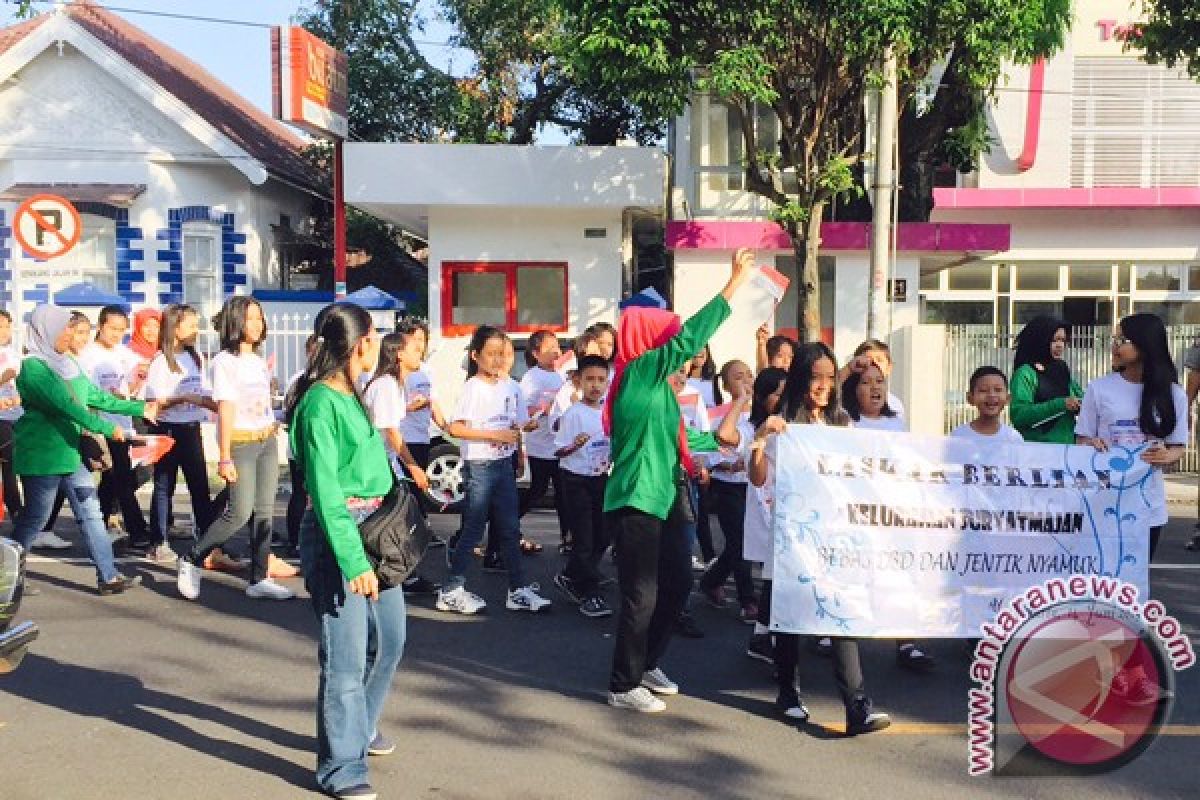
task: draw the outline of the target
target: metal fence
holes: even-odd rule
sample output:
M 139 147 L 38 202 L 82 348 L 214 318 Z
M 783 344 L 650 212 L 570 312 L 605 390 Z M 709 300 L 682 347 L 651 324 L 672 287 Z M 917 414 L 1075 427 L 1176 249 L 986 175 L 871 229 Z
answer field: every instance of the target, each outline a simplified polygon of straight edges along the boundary
M 974 410 L 966 404 L 965 395 L 971 373 L 980 366 L 994 365 L 1011 375 L 1016 335 L 1020 329 L 1001 329 L 988 325 L 947 325 L 944 371 L 945 401 L 945 429 L 947 433 L 955 427 L 974 418 Z M 1071 368 L 1073 378 L 1082 386 L 1111 370 L 1111 326 L 1073 327 L 1065 358 Z M 1187 348 L 1200 342 L 1200 325 L 1177 325 L 1167 327 L 1169 347 L 1180 374 L 1180 381 L 1184 382 L 1183 355 Z M 1200 455 L 1195 446 L 1195 435 L 1179 468 L 1189 472 L 1200 471 Z

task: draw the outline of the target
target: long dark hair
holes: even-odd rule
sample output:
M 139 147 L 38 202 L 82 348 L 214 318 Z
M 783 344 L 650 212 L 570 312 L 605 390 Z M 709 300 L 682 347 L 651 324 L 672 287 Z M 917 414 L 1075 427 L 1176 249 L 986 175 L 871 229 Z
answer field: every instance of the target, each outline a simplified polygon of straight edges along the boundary
M 287 399 L 286 408 L 286 419 L 290 425 L 298 405 L 306 392 L 316 383 L 342 372 L 353 389 L 361 405 L 362 398 L 350 377 L 349 368 L 352 351 L 362 338 L 372 331 L 373 323 L 370 313 L 356 304 L 339 301 L 326 307 L 317 316 L 314 325 L 316 346 L 301 377 L 296 381 Z
M 1033 401 L 1042 402 L 1068 396 L 1070 392 L 1070 369 L 1064 360 L 1054 358 L 1051 353 L 1052 342 L 1057 331 L 1064 330 L 1070 336 L 1070 326 L 1064 321 L 1049 315 L 1039 315 L 1026 324 L 1016 338 L 1016 351 L 1014 355 L 1013 373 L 1021 366 L 1028 365 L 1037 371 L 1038 383 Z
M 177 362 L 175 352 L 175 344 L 176 332 L 183 318 L 189 315 L 194 315 L 198 316 L 198 312 L 192 306 L 185 304 L 171 304 L 163 311 L 159 339 L 159 348 L 163 355 L 170 371 L 174 373 L 184 372 Z M 183 348 L 192 358 L 199 369 L 202 365 L 202 361 L 194 346 L 188 345 Z
M 788 372 L 780 368 L 768 367 L 761 372 L 754 381 L 751 407 L 749 421 L 756 428 L 764 422 L 771 413 L 766 406 L 767 399 L 778 390 L 781 384 L 785 383 L 788 377 Z
M 476 359 L 481 352 L 486 343 L 493 339 L 499 339 L 503 341 L 509 341 L 507 336 L 501 329 L 488 325 L 479 325 L 473 334 L 468 346 L 468 355 L 466 369 L 467 379 L 473 378 L 479 371 Z M 471 358 L 473 354 L 476 358 Z
M 784 393 L 785 416 L 790 421 L 795 421 L 802 415 L 807 419 L 810 415 L 807 408 L 806 401 L 813 379 L 813 371 L 817 362 L 824 358 L 829 359 L 836 369 L 837 361 L 829 347 L 822 342 L 807 342 L 797 345 L 794 358 L 790 368 Z M 839 407 L 838 387 L 835 379 L 828 403 L 823 413 L 827 423 L 836 424 Z
M 413 335 L 412 329 L 402 328 L 384 336 L 381 343 L 379 357 L 375 371 L 364 389 L 368 388 L 380 378 L 388 376 L 392 377 L 403 387 L 404 383 L 402 379 L 400 366 L 398 360 L 398 355 Z
M 861 406 L 857 397 L 857 390 L 867 370 L 860 372 L 852 372 L 843 383 L 841 388 L 843 408 L 855 422 L 860 421 L 862 414 Z M 894 417 L 898 415 L 889 405 L 886 398 L 880 413 L 882 417 Z M 876 365 L 872 364 L 868 369 L 874 368 L 879 369 Z
M 714 381 L 716 377 L 717 371 L 712 357 L 710 345 L 705 344 L 703 351 L 706 357 L 704 363 L 701 367 L 699 376 L 694 376 L 693 373 L 694 366 L 689 368 L 689 378 L 697 377 L 702 380 Z
M 1138 351 L 1142 362 L 1142 378 L 1143 388 L 1140 406 L 1139 425 L 1143 433 L 1158 438 L 1165 438 L 1173 432 L 1177 422 L 1172 387 L 1178 382 L 1178 372 L 1170 354 L 1164 322 L 1157 316 L 1150 313 L 1137 313 L 1124 318 L 1119 322 L 1122 333 Z
M 240 354 L 240 347 L 245 339 L 245 329 L 247 313 L 251 306 L 258 307 L 263 323 L 263 331 L 258 340 L 252 344 L 253 351 L 258 352 L 267 336 L 267 327 L 266 316 L 259 301 L 249 296 L 236 295 L 230 297 L 214 319 L 219 335 L 221 349 L 235 355 Z

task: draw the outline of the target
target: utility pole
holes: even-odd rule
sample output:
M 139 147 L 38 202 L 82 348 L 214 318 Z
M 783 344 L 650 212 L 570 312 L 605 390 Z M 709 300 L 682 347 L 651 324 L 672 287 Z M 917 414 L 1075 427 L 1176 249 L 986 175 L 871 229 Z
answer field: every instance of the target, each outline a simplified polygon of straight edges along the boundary
M 894 48 L 889 46 L 883 55 L 882 70 L 883 85 L 877 93 L 876 112 L 876 140 L 874 150 L 874 178 L 872 186 L 872 206 L 873 214 L 870 243 L 870 270 L 868 288 L 868 306 L 866 332 L 868 338 L 881 338 L 887 314 L 886 282 L 889 271 L 892 221 L 892 205 L 896 173 L 894 158 L 898 111 L 897 62 Z

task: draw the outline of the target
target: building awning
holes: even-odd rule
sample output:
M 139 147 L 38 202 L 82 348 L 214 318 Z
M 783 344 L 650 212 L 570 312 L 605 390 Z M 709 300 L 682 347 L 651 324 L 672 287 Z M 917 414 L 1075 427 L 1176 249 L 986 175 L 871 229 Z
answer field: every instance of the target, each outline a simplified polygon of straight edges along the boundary
M 9 186 L 0 196 L 0 200 L 18 203 L 38 194 L 51 194 L 63 197 L 75 204 L 84 203 L 97 203 L 120 207 L 129 207 L 147 188 L 145 184 L 75 183 L 17 183 Z

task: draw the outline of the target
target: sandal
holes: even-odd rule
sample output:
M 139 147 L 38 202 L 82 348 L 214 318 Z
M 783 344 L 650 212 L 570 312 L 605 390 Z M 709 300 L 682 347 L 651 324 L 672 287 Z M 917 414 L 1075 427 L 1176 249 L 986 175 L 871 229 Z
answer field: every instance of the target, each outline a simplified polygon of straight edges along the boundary
M 520 541 L 520 547 L 523 554 L 528 555 L 537 554 L 542 552 L 544 548 L 541 544 L 528 539 L 522 538 Z

